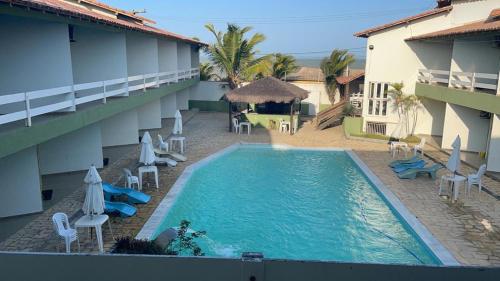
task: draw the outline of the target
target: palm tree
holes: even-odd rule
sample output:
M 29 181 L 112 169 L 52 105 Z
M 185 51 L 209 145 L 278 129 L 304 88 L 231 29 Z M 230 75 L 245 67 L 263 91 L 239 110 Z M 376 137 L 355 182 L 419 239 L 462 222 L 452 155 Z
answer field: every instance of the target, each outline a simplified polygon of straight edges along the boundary
M 404 121 L 405 128 L 407 134 L 413 135 L 415 130 L 416 125 L 418 120 L 418 112 L 420 104 L 420 100 L 418 96 L 414 95 L 405 95 L 403 91 L 404 83 L 391 83 L 391 89 L 387 90 L 393 101 L 397 111 L 400 122 Z
M 218 74 L 214 73 L 214 66 L 208 62 L 204 63 L 200 63 L 200 79 L 201 81 L 220 80 L 220 76 Z
M 333 104 L 335 101 L 335 94 L 337 87 L 337 77 L 341 76 L 346 68 L 355 61 L 353 54 L 349 54 L 347 50 L 342 50 L 334 49 L 329 57 L 323 59 L 321 63 L 321 68 L 325 77 L 325 84 L 329 97 L 331 103 Z
M 226 76 L 225 80 L 229 83 L 230 90 L 238 87 L 242 82 L 260 72 L 265 67 L 269 57 L 267 56 L 256 58 L 257 51 L 255 49 L 257 45 L 265 40 L 265 35 L 257 33 L 250 38 L 246 40 L 245 35 L 253 28 L 247 27 L 241 28 L 234 24 L 228 24 L 226 32 L 216 31 L 212 24 L 208 24 L 204 26 L 215 36 L 216 42 L 205 49 L 213 64 L 219 68 Z
M 296 64 L 296 60 L 293 56 L 289 55 L 285 55 L 278 53 L 273 55 L 272 68 L 271 72 L 273 77 L 280 79 L 284 78 L 289 74 L 294 72 L 298 69 L 298 65 Z

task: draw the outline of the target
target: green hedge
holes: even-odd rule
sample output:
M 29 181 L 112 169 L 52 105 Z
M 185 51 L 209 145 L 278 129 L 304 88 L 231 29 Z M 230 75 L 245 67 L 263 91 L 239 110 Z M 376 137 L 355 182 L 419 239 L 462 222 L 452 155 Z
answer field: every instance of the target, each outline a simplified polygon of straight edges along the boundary
M 360 135 L 364 132 L 362 132 L 363 124 L 363 118 L 361 117 L 344 117 L 343 121 L 343 125 L 344 131 L 346 135 Z

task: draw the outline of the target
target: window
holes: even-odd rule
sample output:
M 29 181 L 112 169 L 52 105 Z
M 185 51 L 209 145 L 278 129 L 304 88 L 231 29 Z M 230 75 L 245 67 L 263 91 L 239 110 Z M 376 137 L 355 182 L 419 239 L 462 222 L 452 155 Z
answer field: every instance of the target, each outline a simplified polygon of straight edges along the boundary
M 387 116 L 388 94 L 389 83 L 377 82 L 370 82 L 369 86 L 368 105 L 368 115 L 381 116 Z

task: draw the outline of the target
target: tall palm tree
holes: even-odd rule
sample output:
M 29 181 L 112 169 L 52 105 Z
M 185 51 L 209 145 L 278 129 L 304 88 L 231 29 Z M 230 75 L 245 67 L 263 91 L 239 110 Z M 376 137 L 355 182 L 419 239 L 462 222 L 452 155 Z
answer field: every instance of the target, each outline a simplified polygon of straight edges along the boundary
M 228 24 L 226 32 L 216 31 L 212 24 L 208 24 L 204 26 L 215 36 L 216 42 L 207 47 L 206 51 L 209 56 L 212 63 L 216 66 L 227 76 L 224 80 L 227 80 L 231 89 L 235 89 L 246 79 L 262 71 L 270 57 L 267 56 L 256 58 L 256 46 L 265 40 L 265 36 L 261 33 L 257 33 L 247 40 L 244 36 L 253 28 L 249 27 L 240 27 L 234 24 Z
M 200 63 L 199 68 L 200 66 L 200 79 L 201 81 L 220 80 L 220 76 L 218 74 L 214 73 L 214 66 L 208 62 L 204 63 Z
M 293 56 L 289 55 L 285 55 L 278 53 L 273 55 L 272 66 L 272 76 L 279 79 L 283 79 L 287 75 L 294 72 L 298 69 L 298 65 L 296 64 L 296 60 Z
M 329 97 L 331 103 L 333 104 L 335 101 L 335 94 L 337 87 L 337 77 L 341 76 L 346 68 L 355 61 L 353 54 L 349 54 L 347 50 L 334 49 L 329 57 L 323 59 L 321 63 L 321 68 L 325 77 L 325 84 Z

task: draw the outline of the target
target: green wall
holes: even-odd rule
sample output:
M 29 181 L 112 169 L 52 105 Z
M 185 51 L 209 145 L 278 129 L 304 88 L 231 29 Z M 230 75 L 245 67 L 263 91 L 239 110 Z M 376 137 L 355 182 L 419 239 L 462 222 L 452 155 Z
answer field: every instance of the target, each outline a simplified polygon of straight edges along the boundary
M 200 81 L 196 79 L 192 79 L 169 85 L 164 85 L 158 88 L 150 88 L 143 94 L 126 97 L 109 98 L 106 104 L 95 105 L 84 109 L 79 109 L 75 112 L 68 113 L 60 115 L 53 115 L 46 121 L 38 123 L 35 121 L 31 127 L 19 127 L 3 134 L 0 138 L 0 158 L 44 142 L 56 137 L 63 135 L 118 114 L 141 106 L 159 99 L 164 96 L 192 86 Z
M 415 94 L 420 97 L 441 101 L 466 107 L 497 114 L 500 114 L 500 96 L 498 96 L 491 94 L 476 92 L 472 92 L 465 90 L 458 89 L 435 85 L 416 83 Z
M 193 109 L 196 108 L 200 110 L 200 111 L 217 112 L 228 112 L 228 103 L 225 101 L 207 101 L 193 100 L 189 100 L 189 109 Z
M 253 126 L 260 127 L 268 128 L 269 122 L 269 120 L 273 120 L 276 122 L 277 126 L 279 126 L 279 122 L 282 118 L 285 121 L 290 121 L 290 115 L 259 114 L 244 114 L 244 119 L 250 122 Z
M 344 117 L 343 121 L 343 125 L 344 131 L 346 135 L 360 135 L 364 132 L 362 131 L 363 125 L 363 118 L 361 117 Z
M 332 105 L 330 104 L 320 104 L 319 106 L 319 110 L 320 112 L 330 107 Z

